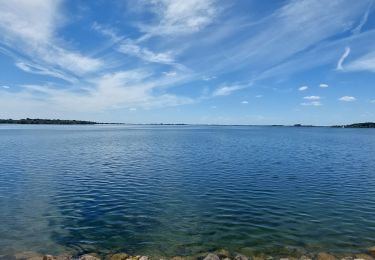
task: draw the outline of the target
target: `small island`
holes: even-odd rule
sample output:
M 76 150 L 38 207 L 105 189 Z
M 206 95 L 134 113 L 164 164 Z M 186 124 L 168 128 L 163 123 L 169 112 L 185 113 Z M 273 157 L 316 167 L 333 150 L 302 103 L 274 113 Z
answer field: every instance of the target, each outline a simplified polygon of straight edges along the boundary
M 375 122 L 365 122 L 363 123 L 358 123 L 346 125 L 336 125 L 332 127 L 341 128 L 375 128 Z
M 0 119 L 0 124 L 39 124 L 58 125 L 88 125 L 99 124 L 96 122 L 89 121 L 75 120 L 71 120 L 51 119 L 42 119 L 36 118 L 38 119 L 25 118 L 27 119 Z

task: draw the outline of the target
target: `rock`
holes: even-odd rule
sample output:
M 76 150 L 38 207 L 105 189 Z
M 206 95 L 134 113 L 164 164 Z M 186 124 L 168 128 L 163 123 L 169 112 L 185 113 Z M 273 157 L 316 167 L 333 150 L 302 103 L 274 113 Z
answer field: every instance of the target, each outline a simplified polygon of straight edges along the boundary
M 202 260 L 220 260 L 220 259 L 216 254 L 210 253 Z
M 336 260 L 338 259 L 334 256 L 327 253 L 322 252 L 324 253 L 319 253 L 317 256 L 317 260 Z
M 68 254 L 64 255 L 60 255 L 55 257 L 55 260 L 72 260 L 73 258 L 73 256 L 71 255 L 66 255 Z
M 129 260 L 139 260 L 140 258 L 140 256 L 130 256 L 126 259 Z
M 356 254 L 355 256 L 355 260 L 359 259 L 364 260 L 373 260 L 375 259 L 371 256 L 367 254 Z
M 171 260 L 185 260 L 185 258 L 180 256 L 174 256 L 176 257 L 172 257 Z
M 348 257 L 341 258 L 341 260 L 354 260 L 354 258 L 350 256 L 346 256 Z
M 141 260 L 149 260 L 149 257 L 147 256 L 142 256 L 138 259 Z
M 80 255 L 79 260 L 101 260 L 99 256 L 96 254 L 86 254 L 81 256 Z
M 228 250 L 224 249 L 220 249 L 214 252 L 220 259 L 230 258 L 231 256 Z
M 234 259 L 237 260 L 248 260 L 248 257 L 244 255 L 240 254 L 237 254 Z
M 119 253 L 111 255 L 108 259 L 111 260 L 124 260 L 128 259 L 129 255 L 125 253 Z
M 298 259 L 303 260 L 312 260 L 310 257 L 303 255 Z
M 222 260 L 232 260 L 229 258 L 225 258 Z
M 43 260 L 54 260 L 57 258 L 51 255 L 45 255 L 43 258 Z
M 370 248 L 369 249 L 368 251 L 369 253 L 372 257 L 375 257 L 375 246 L 374 246 Z

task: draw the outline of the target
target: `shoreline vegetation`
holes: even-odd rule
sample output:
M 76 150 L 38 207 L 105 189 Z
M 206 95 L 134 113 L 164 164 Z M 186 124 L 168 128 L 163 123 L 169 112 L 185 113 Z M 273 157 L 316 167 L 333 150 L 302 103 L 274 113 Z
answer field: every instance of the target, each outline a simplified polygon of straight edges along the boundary
M 0 119 L 0 124 L 29 124 L 36 125 L 34 124 L 41 125 L 138 125 L 138 124 L 120 123 L 103 123 L 91 121 L 77 120 L 48 119 L 40 119 L 38 118 L 34 119 L 28 118 L 23 119 Z M 345 125 L 335 125 L 329 127 L 338 128 L 375 128 L 375 122 L 366 122 L 362 123 L 357 123 Z M 307 125 L 300 124 L 288 125 L 280 125 L 263 125 L 261 126 L 282 127 L 321 127 L 323 126 Z M 151 123 L 149 124 L 139 124 L 140 125 L 164 125 L 168 126 L 173 125 L 179 126 L 178 125 L 184 126 L 189 125 L 193 125 L 195 124 L 172 123 Z M 234 126 L 259 126 L 257 125 L 231 125 Z M 215 124 L 211 124 L 211 126 L 217 126 Z
M 75 120 L 71 120 L 51 119 L 42 119 L 36 118 L 38 119 L 25 118 L 27 119 L 0 119 L 0 124 L 39 124 L 58 125 L 87 125 L 98 124 L 98 123 L 90 121 Z
M 211 253 L 204 253 L 193 256 L 175 256 L 170 258 L 141 255 L 130 255 L 126 253 L 116 253 L 104 255 L 100 255 L 96 253 L 88 253 L 77 256 L 66 254 L 54 256 L 55 255 L 44 255 L 33 252 L 27 252 L 17 253 L 14 255 L 0 255 L 0 259 L 21 260 L 164 260 L 168 259 L 175 260 L 375 260 L 375 245 L 365 252 L 349 254 L 334 255 L 334 254 L 323 252 L 314 254 L 305 252 L 299 254 L 290 255 L 280 254 L 275 256 L 260 254 L 248 254 L 232 253 L 224 249 L 217 250 Z

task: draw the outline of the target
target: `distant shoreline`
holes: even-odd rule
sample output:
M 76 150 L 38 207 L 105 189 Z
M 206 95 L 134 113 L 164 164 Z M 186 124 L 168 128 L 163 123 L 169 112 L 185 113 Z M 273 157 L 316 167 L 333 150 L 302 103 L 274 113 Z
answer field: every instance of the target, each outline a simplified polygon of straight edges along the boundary
M 34 119 L 28 118 L 23 119 L 0 119 L 0 124 L 9 124 L 32 125 L 138 125 L 171 126 L 256 126 L 279 127 L 321 127 L 344 128 L 375 128 L 375 122 L 371 122 L 357 123 L 345 125 L 322 126 L 310 125 L 297 124 L 291 125 L 282 125 L 278 124 L 268 125 L 255 125 L 235 124 L 231 125 L 211 124 L 196 124 L 174 123 L 147 123 L 143 124 L 125 123 L 106 123 L 90 121 L 80 120 L 74 120 L 52 119 L 40 119 L 38 118 Z

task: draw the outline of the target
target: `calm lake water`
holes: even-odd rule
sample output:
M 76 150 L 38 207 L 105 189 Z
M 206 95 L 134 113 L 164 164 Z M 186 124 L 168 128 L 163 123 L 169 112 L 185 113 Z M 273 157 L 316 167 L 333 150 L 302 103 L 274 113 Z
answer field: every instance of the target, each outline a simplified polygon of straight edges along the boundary
M 297 250 L 343 252 L 360 251 L 375 244 L 375 129 L 290 128 L 286 127 L 217 127 L 195 126 L 26 126 L 2 125 L 0 131 L 0 255 L 32 250 L 44 253 L 125 251 L 136 254 L 163 255 L 191 255 L 221 248 L 244 253 L 255 251 L 275 253 Z

